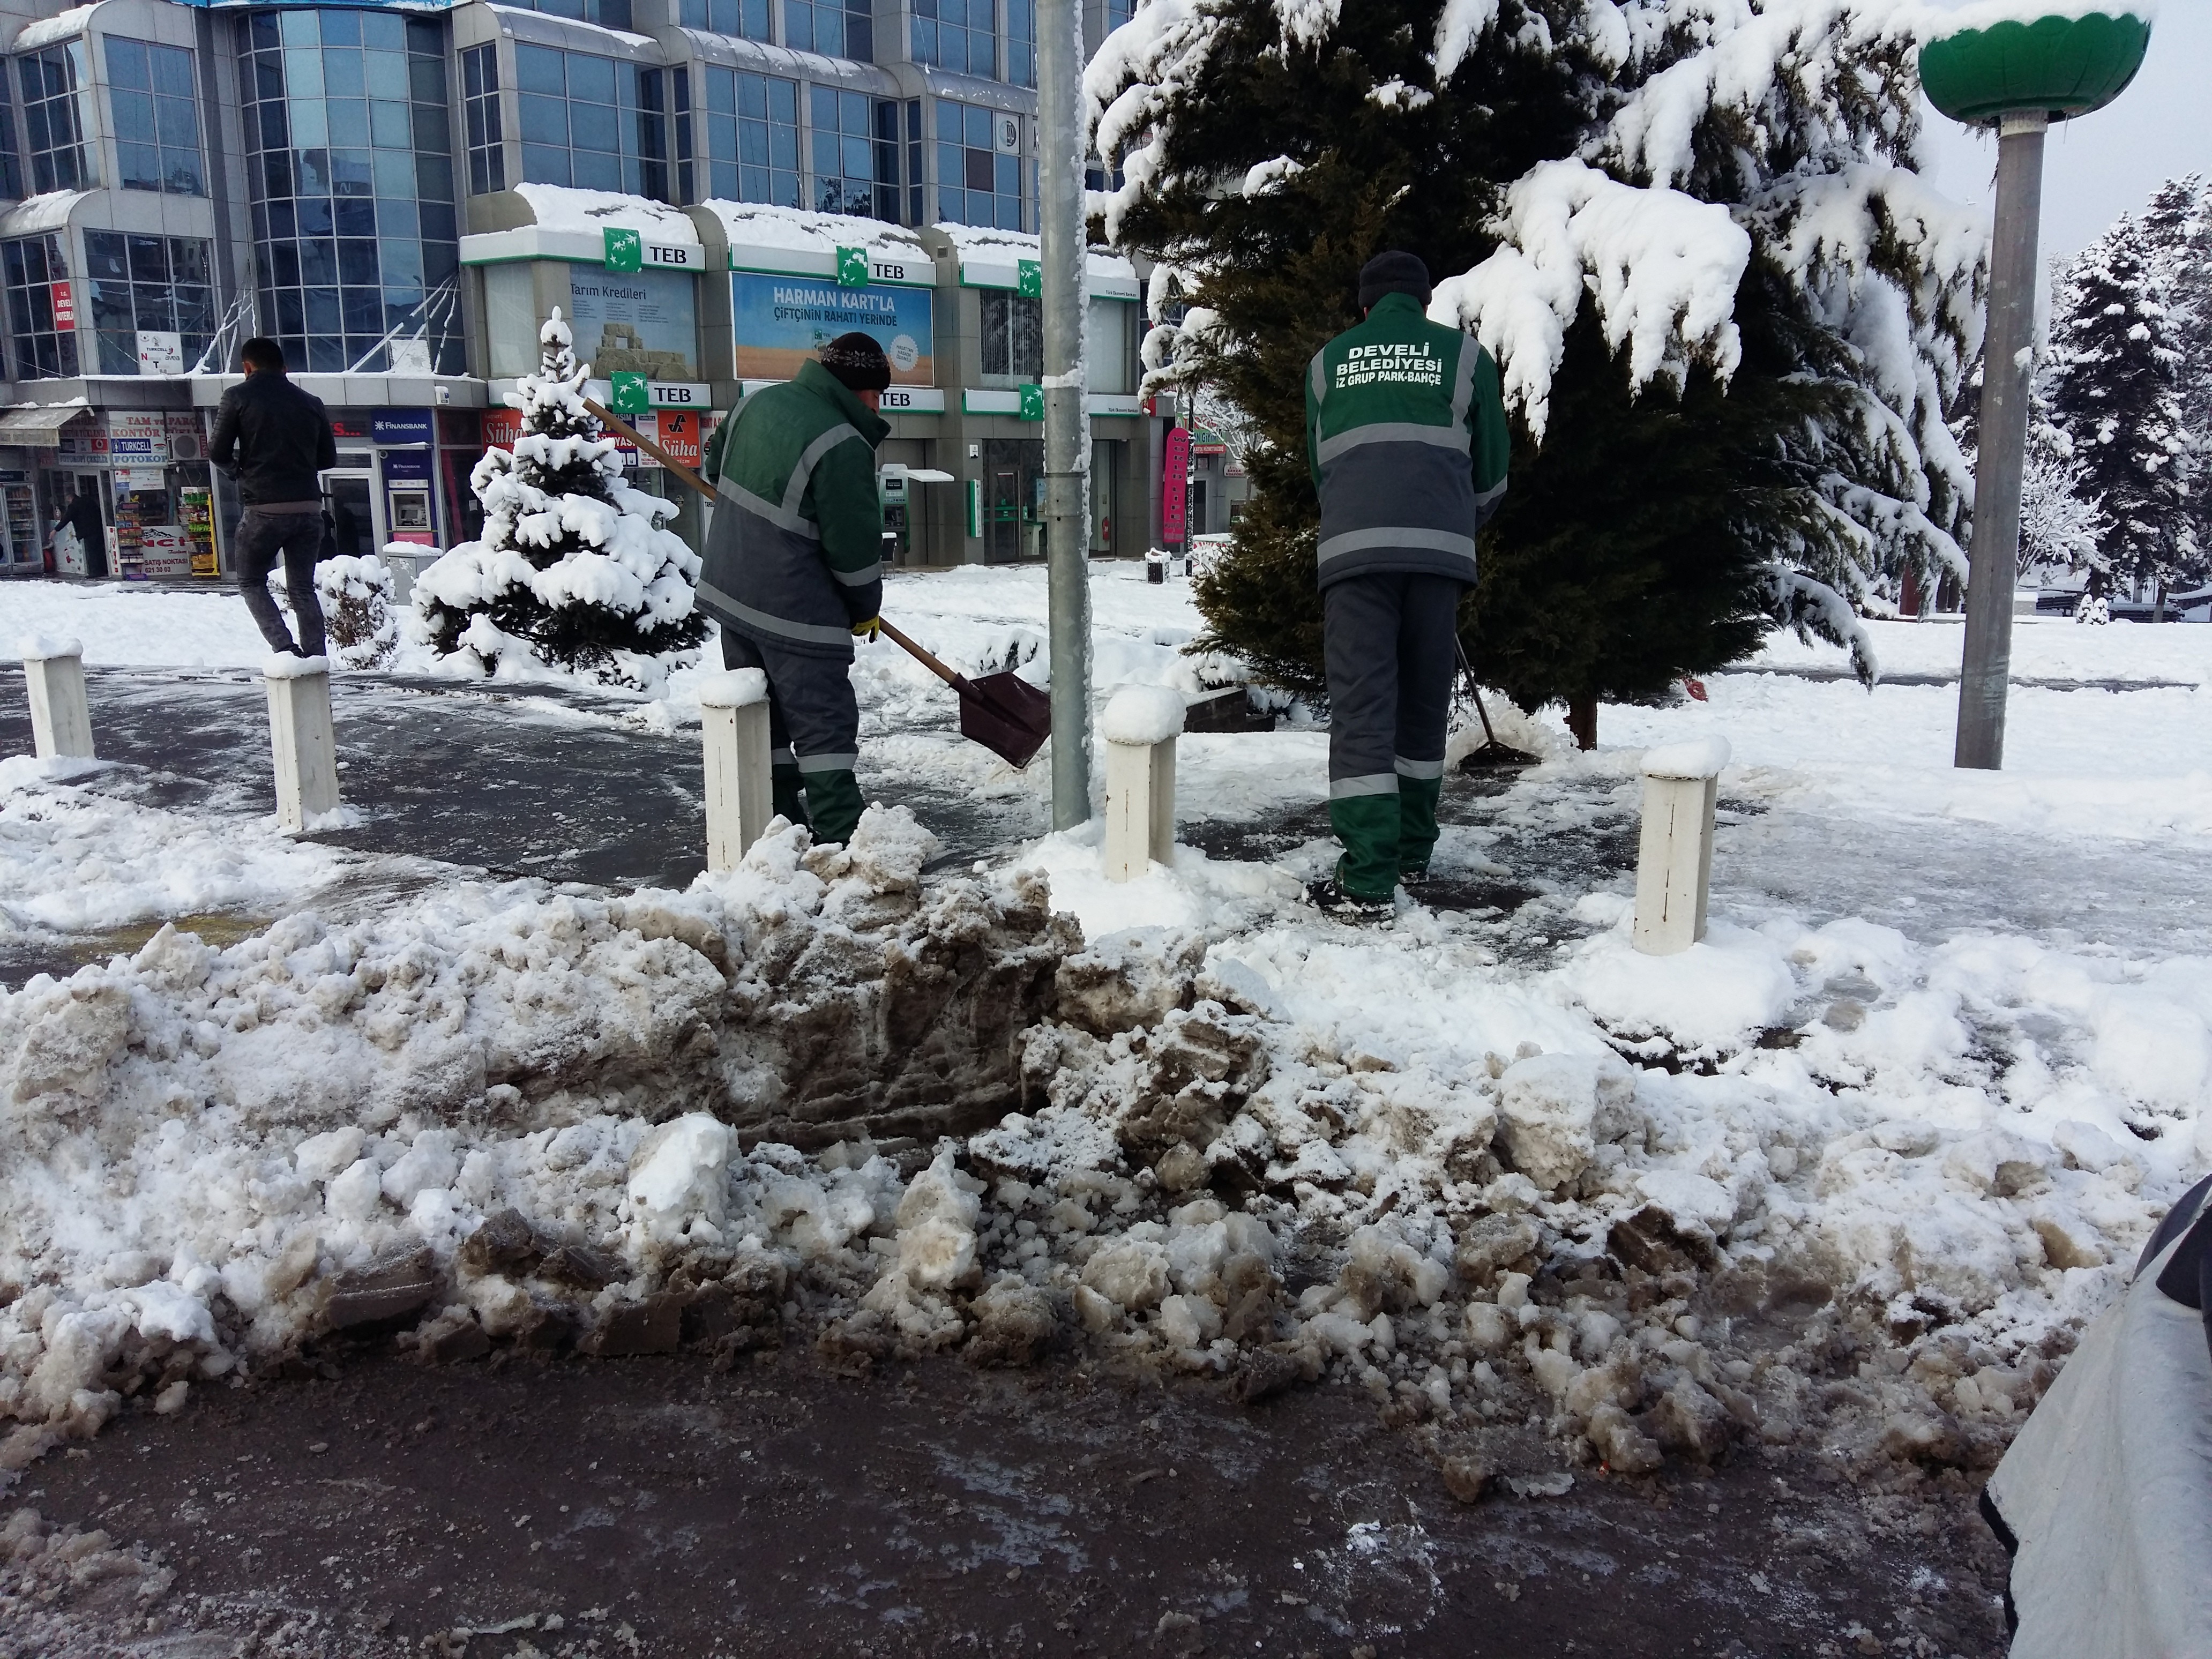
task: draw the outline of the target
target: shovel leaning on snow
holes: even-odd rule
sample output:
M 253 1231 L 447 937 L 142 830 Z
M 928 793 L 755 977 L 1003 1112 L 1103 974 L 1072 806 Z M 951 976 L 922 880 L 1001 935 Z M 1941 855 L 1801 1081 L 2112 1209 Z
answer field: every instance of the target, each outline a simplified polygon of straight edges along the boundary
M 988 748 L 1018 769 L 1025 768 L 1050 735 L 1049 694 L 1007 671 L 971 679 L 951 668 L 886 621 L 880 621 L 881 632 L 952 687 L 959 697 L 962 735 Z M 713 501 L 723 499 L 709 483 L 595 401 L 586 398 L 584 406 L 606 427 L 655 459 L 691 488 Z
M 1485 732 L 1486 742 L 1468 753 L 1458 763 L 1462 772 L 1526 766 L 1536 763 L 1536 756 L 1508 746 L 1497 739 L 1483 702 L 1470 659 L 1455 630 L 1455 647 L 1459 667 Z

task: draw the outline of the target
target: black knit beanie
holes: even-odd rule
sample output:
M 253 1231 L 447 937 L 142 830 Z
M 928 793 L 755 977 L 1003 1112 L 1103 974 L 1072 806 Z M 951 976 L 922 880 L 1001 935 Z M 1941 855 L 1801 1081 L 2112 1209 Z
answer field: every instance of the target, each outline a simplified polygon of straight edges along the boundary
M 1387 294 L 1407 293 L 1425 306 L 1431 298 L 1431 288 L 1427 267 L 1417 256 L 1401 251 L 1388 251 L 1376 256 L 1363 267 L 1359 276 L 1358 303 L 1363 309 L 1370 308 Z
M 890 384 L 890 365 L 880 345 L 870 335 L 855 331 L 839 337 L 821 348 L 817 356 L 830 374 L 853 391 L 883 391 Z

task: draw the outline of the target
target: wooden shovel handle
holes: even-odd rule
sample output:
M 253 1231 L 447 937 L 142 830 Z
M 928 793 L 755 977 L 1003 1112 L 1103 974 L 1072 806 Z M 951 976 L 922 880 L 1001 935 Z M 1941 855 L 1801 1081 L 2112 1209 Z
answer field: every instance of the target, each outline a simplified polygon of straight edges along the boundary
M 1495 744 L 1497 740 L 1483 702 L 1470 659 L 1455 628 L 1455 647 L 1459 665 L 1476 708 L 1488 744 Z
M 582 400 L 586 410 L 607 427 L 645 453 L 650 454 L 695 490 L 711 500 L 720 501 L 719 492 L 691 469 L 678 461 L 652 440 L 646 439 L 621 418 L 594 400 L 587 398 Z
M 952 669 L 888 621 L 879 619 L 881 632 L 957 690 L 967 695 L 981 697 L 980 692 L 966 678 Z

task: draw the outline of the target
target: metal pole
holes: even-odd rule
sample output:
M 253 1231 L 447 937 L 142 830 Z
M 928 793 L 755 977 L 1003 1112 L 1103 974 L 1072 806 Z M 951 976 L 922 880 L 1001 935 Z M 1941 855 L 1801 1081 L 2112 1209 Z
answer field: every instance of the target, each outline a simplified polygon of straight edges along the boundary
M 1039 64 L 1041 240 L 1046 509 L 1051 683 L 1053 820 L 1055 830 L 1073 829 L 1091 817 L 1090 620 L 1086 489 L 1089 458 L 1084 349 L 1085 241 L 1078 94 L 1082 52 L 1079 0 L 1042 0 L 1037 9 Z
M 2008 114 L 2002 120 L 1996 174 L 1992 267 L 1985 337 L 1974 512 L 1954 766 L 1997 770 L 2002 765 L 2033 351 L 2037 249 L 2046 115 L 2035 112 Z

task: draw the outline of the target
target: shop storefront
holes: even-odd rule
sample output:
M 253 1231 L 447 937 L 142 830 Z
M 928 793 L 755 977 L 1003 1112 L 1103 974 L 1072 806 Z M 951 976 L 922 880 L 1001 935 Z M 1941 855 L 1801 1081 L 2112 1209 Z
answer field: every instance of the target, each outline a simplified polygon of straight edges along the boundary
M 4 466 L 15 455 L 0 448 L 0 506 L 3 506 L 10 550 L 33 545 L 40 564 L 58 526 L 66 521 L 78 532 L 56 547 L 56 574 L 127 579 L 213 577 L 217 574 L 211 477 L 200 420 L 193 410 L 80 410 L 52 432 L 51 445 L 23 451 L 21 466 Z

